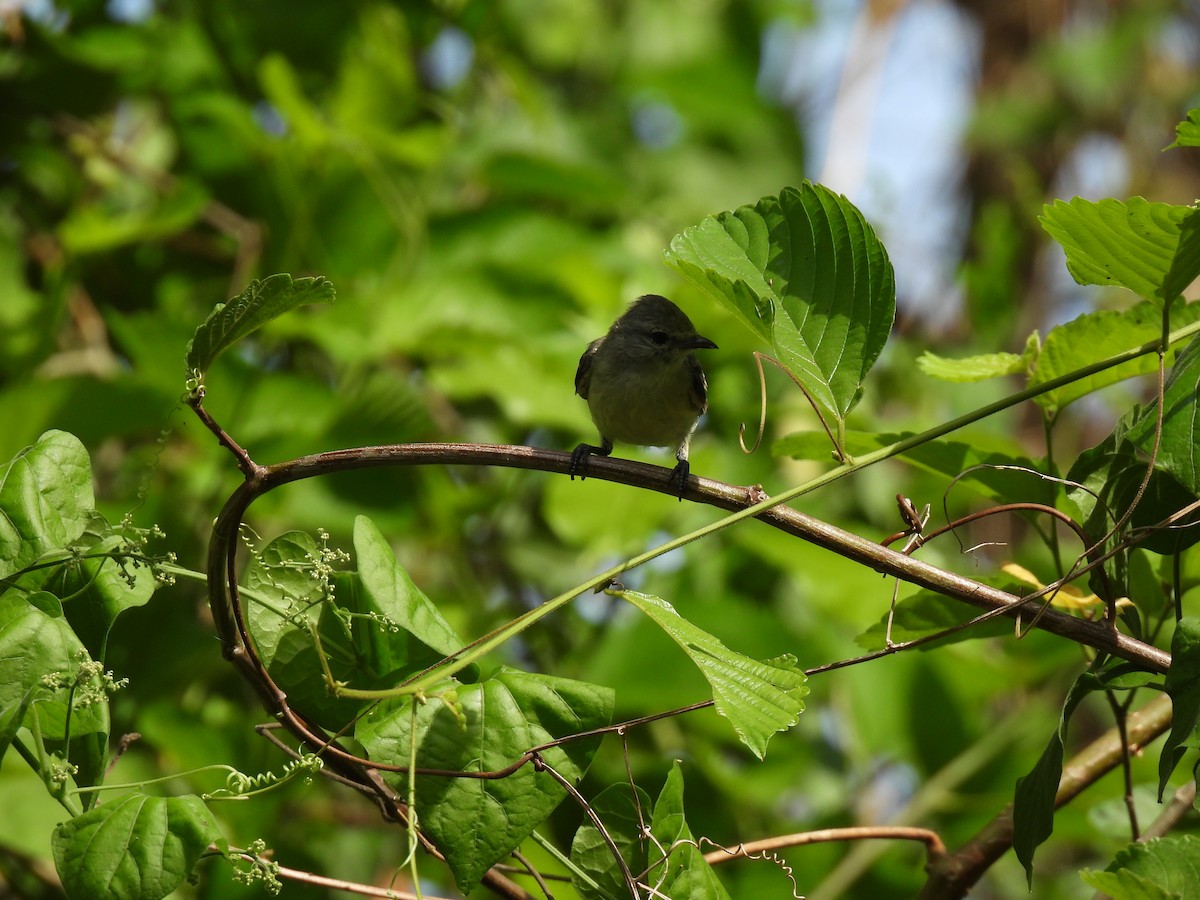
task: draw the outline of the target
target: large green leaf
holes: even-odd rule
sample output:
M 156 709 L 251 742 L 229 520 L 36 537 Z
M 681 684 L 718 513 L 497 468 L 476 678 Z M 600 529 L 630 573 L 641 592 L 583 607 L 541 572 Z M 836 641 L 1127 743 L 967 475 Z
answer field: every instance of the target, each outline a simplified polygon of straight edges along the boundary
M 1109 198 L 1094 202 L 1075 197 L 1070 202 L 1059 200 L 1046 206 L 1041 221 L 1044 227 L 1066 250 L 1068 269 L 1078 283 L 1124 287 L 1159 306 L 1173 301 L 1200 273 L 1200 240 L 1197 235 L 1197 208 L 1151 202 L 1137 196 L 1125 202 Z
M 1159 758 L 1159 798 L 1160 802 L 1170 776 L 1187 750 L 1200 747 L 1200 617 L 1184 617 L 1177 622 L 1171 645 L 1171 666 L 1165 677 L 1164 689 L 1172 701 L 1172 724 Z
M 434 605 L 412 582 L 376 525 L 366 516 L 357 516 L 354 527 L 357 573 L 334 573 L 328 583 L 333 599 L 327 598 L 315 570 L 323 550 L 316 540 L 302 532 L 290 532 L 272 541 L 253 558 L 245 578 L 250 627 L 257 648 L 274 680 L 287 692 L 291 703 L 328 727 L 342 727 L 360 707 L 360 701 L 332 696 L 320 676 L 322 662 L 309 625 L 314 621 L 327 667 L 336 680 L 356 689 L 385 689 L 451 654 L 464 644 Z M 477 669 L 468 669 L 463 680 L 470 680 Z
M 860 212 L 846 198 L 806 181 L 799 187 L 706 219 L 673 238 L 666 261 L 727 308 L 759 337 L 770 344 L 777 358 L 796 374 L 813 398 L 842 419 L 860 400 L 864 380 L 888 338 L 895 314 L 895 285 L 893 269 L 883 246 Z
M 221 838 L 216 821 L 198 796 L 167 798 L 131 795 L 104 804 L 59 826 L 53 833 L 52 844 L 56 868 L 69 898 L 83 900 L 160 900 L 182 885 L 207 847 Z
M 331 303 L 334 299 L 334 289 L 329 281 L 321 277 L 309 277 L 293 279 L 291 275 L 281 273 L 254 281 L 237 296 L 226 303 L 217 304 L 204 322 L 198 328 L 187 349 L 186 364 L 188 372 L 206 373 L 221 352 L 270 321 L 302 305 L 310 303 Z
M 94 659 L 103 659 L 109 631 L 117 617 L 126 610 L 146 605 L 159 584 L 146 566 L 104 555 L 122 552 L 125 547 L 125 540 L 117 535 L 110 535 L 88 548 L 86 556 L 76 565 L 65 567 L 56 576 L 59 580 L 57 593 L 64 598 L 64 611 L 71 625 Z
M 768 742 L 773 735 L 794 725 L 804 708 L 802 698 L 807 695 L 806 677 L 793 656 L 787 655 L 764 661 L 756 660 L 730 650 L 718 640 L 679 615 L 669 603 L 657 597 L 632 591 L 624 591 L 620 595 L 656 622 L 689 656 L 710 683 L 717 712 L 729 720 L 741 741 L 760 759 L 764 756 Z
M 244 578 L 242 601 L 247 607 L 246 618 L 256 649 L 273 679 L 287 695 L 291 705 L 324 726 L 337 729 L 352 719 L 362 706 L 361 701 L 332 696 L 320 675 L 323 664 L 309 626 L 315 621 L 327 667 L 335 679 L 361 688 L 378 686 L 360 670 L 345 620 L 333 612 L 331 604 L 325 601 L 323 586 L 313 575 L 322 549 L 316 540 L 304 532 L 290 532 L 277 537 L 253 555 Z M 354 577 L 339 572 L 331 577 L 330 586 L 339 602 L 356 589 Z
M 97 702 L 84 706 L 72 702 L 71 692 L 67 687 L 55 688 L 52 683 L 68 683 L 74 676 L 81 662 L 89 661 L 88 653 L 63 616 L 61 602 L 49 593 L 41 592 L 25 595 L 15 589 L 0 595 L 0 658 L 3 662 L 4 677 L 0 681 L 0 726 L 8 730 L 19 713 L 27 726 L 35 716 L 39 730 L 45 740 L 63 741 L 69 733 L 74 736 L 108 732 L 109 714 L 107 702 Z
M 94 499 L 89 457 L 81 442 L 73 435 L 60 431 L 48 431 L 40 437 L 35 445 L 19 453 L 0 474 L 0 577 L 6 577 L 35 561 L 46 552 L 64 548 L 82 535 L 94 514 Z
M 1150 303 L 1139 303 L 1124 311 L 1104 310 L 1087 313 L 1052 329 L 1047 335 L 1037 356 L 1029 382 L 1031 387 L 1047 382 L 1115 354 L 1159 337 L 1162 330 L 1162 309 Z M 1157 369 L 1157 357 L 1151 353 L 1039 395 L 1035 400 L 1052 418 L 1071 402 L 1102 388 L 1128 378 L 1153 372 Z M 1175 303 L 1170 310 L 1170 326 L 1176 328 L 1200 320 L 1200 304 Z
M 683 776 L 677 761 L 673 766 L 655 804 L 651 828 L 653 837 L 649 857 L 649 869 L 646 881 L 655 886 L 662 896 L 677 898 L 704 898 L 708 900 L 720 900 L 730 897 L 698 847 L 685 819 L 683 801 Z
M 484 772 L 504 769 L 532 748 L 565 736 L 609 725 L 614 694 L 606 688 L 571 680 L 503 669 L 493 677 L 471 686 L 448 682 L 430 690 L 414 710 L 412 698 L 384 704 L 360 720 L 355 734 L 373 760 L 407 766 L 414 741 L 417 767 L 456 772 Z M 443 852 L 459 887 L 465 892 L 475 885 L 489 868 L 510 854 L 557 806 L 567 794 L 552 776 L 528 764 L 502 778 L 484 779 L 423 775 L 416 778 L 417 812 L 421 826 Z M 601 741 L 597 736 L 548 748 L 540 753 L 546 764 L 572 783 L 579 783 Z M 402 794 L 408 791 L 407 775 L 384 772 L 384 777 Z
M 386 539 L 372 520 L 359 514 L 354 521 L 354 541 L 358 573 L 362 588 L 362 601 L 356 611 L 362 613 L 377 613 L 399 626 L 408 639 L 401 643 L 390 637 L 392 632 L 375 627 L 373 623 L 362 623 L 358 644 L 372 647 L 373 667 L 382 673 L 399 672 L 407 673 L 427 666 L 461 649 L 464 643 L 431 600 L 419 589 L 399 563 Z

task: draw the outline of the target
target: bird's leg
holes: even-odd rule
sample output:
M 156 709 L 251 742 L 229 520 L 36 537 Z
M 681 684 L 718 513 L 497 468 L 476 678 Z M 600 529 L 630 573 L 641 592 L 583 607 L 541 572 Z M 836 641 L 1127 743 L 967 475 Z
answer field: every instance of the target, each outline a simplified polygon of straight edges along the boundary
M 682 443 L 676 453 L 677 464 L 670 474 L 668 483 L 674 490 L 681 503 L 687 486 L 687 481 L 690 474 L 690 464 L 688 460 L 688 454 L 690 439 L 690 434 Z
M 672 471 L 669 477 L 669 483 L 681 502 L 687 487 L 687 483 L 690 473 L 690 463 L 685 459 L 679 461 Z
M 601 434 L 602 444 L 598 446 L 582 443 L 577 446 L 572 453 L 569 469 L 569 475 L 572 480 L 578 475 L 581 481 L 585 479 L 588 466 L 588 457 L 593 454 L 599 456 L 609 456 L 613 449 L 613 442 Z

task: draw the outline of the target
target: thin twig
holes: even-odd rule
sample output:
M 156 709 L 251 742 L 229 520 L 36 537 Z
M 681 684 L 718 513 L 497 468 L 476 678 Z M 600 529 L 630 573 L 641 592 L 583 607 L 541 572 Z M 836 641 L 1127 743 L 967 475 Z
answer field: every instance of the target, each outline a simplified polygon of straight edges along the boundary
M 918 841 L 924 843 L 930 863 L 944 855 L 947 849 L 937 833 L 928 829 L 904 826 L 861 826 L 857 827 L 832 828 L 775 837 L 751 842 L 741 843 L 731 848 L 722 848 L 705 854 L 704 859 L 712 865 L 762 853 L 822 842 L 872 840 L 877 839 Z

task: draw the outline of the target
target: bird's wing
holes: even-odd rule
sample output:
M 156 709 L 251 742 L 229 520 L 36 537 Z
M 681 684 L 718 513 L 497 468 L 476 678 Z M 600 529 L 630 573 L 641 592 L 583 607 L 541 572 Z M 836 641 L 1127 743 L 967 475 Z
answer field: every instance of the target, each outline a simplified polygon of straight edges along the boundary
M 584 399 L 588 398 L 592 368 L 592 362 L 602 338 L 591 342 L 580 358 L 575 377 L 575 392 Z
M 691 381 L 690 390 L 690 398 L 693 406 L 697 411 L 697 416 L 705 414 L 707 407 L 707 381 L 700 362 L 693 356 L 689 356 L 687 362 L 688 373 Z

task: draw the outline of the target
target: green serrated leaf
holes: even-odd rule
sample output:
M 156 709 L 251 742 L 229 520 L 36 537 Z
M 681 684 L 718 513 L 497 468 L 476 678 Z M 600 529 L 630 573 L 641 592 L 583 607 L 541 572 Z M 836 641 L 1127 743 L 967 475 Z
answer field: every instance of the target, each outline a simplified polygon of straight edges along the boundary
M 1026 871 L 1028 883 L 1032 887 L 1033 859 L 1036 848 L 1052 834 L 1056 796 L 1061 778 L 1067 722 L 1085 696 L 1098 688 L 1098 681 L 1088 673 L 1083 673 L 1073 684 L 1064 703 L 1059 725 L 1033 769 L 1016 782 L 1013 809 L 1013 850 Z
M 675 762 L 655 804 L 651 830 L 654 839 L 651 843 L 647 881 L 655 886 L 663 896 L 683 898 L 704 898 L 708 900 L 719 900 L 730 897 L 699 849 L 685 819 L 683 803 L 683 778 L 679 765 Z
M 1025 370 L 1025 361 L 1021 355 L 1004 352 L 952 359 L 939 356 L 926 350 L 916 361 L 918 368 L 925 374 L 945 381 L 959 383 L 974 382 L 1019 373 Z
M 1052 329 L 1047 335 L 1029 381 L 1030 386 L 1036 386 L 1160 336 L 1162 329 L 1162 309 L 1150 303 L 1140 303 L 1124 311 L 1103 310 L 1084 314 L 1069 322 Z M 1072 402 L 1097 390 L 1125 379 L 1157 371 L 1157 356 L 1146 355 L 1040 395 L 1034 399 L 1051 418 Z M 1171 309 L 1171 327 L 1177 328 L 1200 320 L 1200 304 L 1177 303 Z
M 502 669 L 496 676 L 471 686 L 448 682 L 430 690 L 416 708 L 415 725 L 411 699 L 382 704 L 358 722 L 356 735 L 373 760 L 407 766 L 415 739 L 417 767 L 453 771 L 475 772 L 503 770 L 529 750 L 558 738 L 603 727 L 610 723 L 614 697 L 610 689 L 572 680 Z M 445 855 L 459 888 L 466 894 L 492 865 L 505 858 L 548 816 L 567 794 L 552 776 L 528 763 L 505 777 L 488 780 L 423 776 L 416 779 L 417 809 L 422 827 Z M 573 784 L 583 777 L 600 742 L 599 737 L 569 741 L 541 752 L 544 762 Z M 407 778 L 404 774 L 381 773 L 399 792 L 408 792 Z
M 226 303 L 217 304 L 206 320 L 197 330 L 187 349 L 186 364 L 188 372 L 206 373 L 219 355 L 231 345 L 244 338 L 268 322 L 304 304 L 333 302 L 335 294 L 331 282 L 321 277 L 309 277 L 293 279 L 290 274 L 277 274 L 253 282 L 236 297 Z
M 804 708 L 801 698 L 807 695 L 806 677 L 793 656 L 787 655 L 772 660 L 758 661 L 730 650 L 714 637 L 683 618 L 665 601 L 657 597 L 632 591 L 624 591 L 619 594 L 652 619 L 686 652 L 711 684 L 716 711 L 729 720 L 741 741 L 761 760 L 765 754 L 767 744 L 773 735 L 794 725 Z
M 794 372 L 817 402 L 843 419 L 861 397 L 864 378 L 878 357 L 892 328 L 895 311 L 895 276 L 883 245 L 853 203 L 822 186 L 805 182 L 798 188 L 787 188 L 779 194 L 705 220 L 674 238 L 666 255 L 668 264 L 724 305 L 758 337 L 769 342 L 778 360 Z
M 1103 872 L 1085 869 L 1080 871 L 1080 877 L 1084 882 L 1102 893 L 1107 900 L 1185 900 L 1187 895 L 1166 891 L 1143 876 L 1127 871 Z
M 18 454 L 0 474 L 0 577 L 7 577 L 27 566 L 49 551 L 62 549 L 80 538 L 94 515 L 94 498 L 89 457 L 81 442 L 73 435 L 60 431 L 46 431 L 34 445 Z
M 56 868 L 69 898 L 83 900 L 161 900 L 182 884 L 209 845 L 221 837 L 216 822 L 198 796 L 163 798 L 135 795 L 108 802 L 57 827 L 52 835 L 52 847 Z
M 1125 202 L 1109 198 L 1094 202 L 1077 197 L 1068 202 L 1058 200 L 1046 207 L 1040 220 L 1046 231 L 1064 247 L 1069 271 L 1078 283 L 1124 287 L 1159 306 L 1172 302 L 1200 271 L 1200 242 L 1191 237 L 1184 241 L 1184 223 L 1197 213 L 1196 208 L 1151 202 L 1137 196 Z M 1195 231 L 1195 224 L 1188 224 L 1189 236 Z
M 1186 119 L 1176 125 L 1176 140 L 1163 149 L 1170 149 L 1178 147 L 1200 147 L 1200 107 L 1189 109 Z
M 635 877 L 647 868 L 647 847 L 642 835 L 646 817 L 653 810 L 650 796 L 639 787 L 630 788 L 629 784 L 615 784 L 607 787 L 589 802 L 592 809 L 603 824 L 630 873 Z M 575 889 L 585 900 L 622 900 L 629 896 L 624 876 L 607 842 L 589 817 L 585 817 L 574 837 L 571 848 L 571 859 L 575 866 L 591 880 L 591 884 L 573 873 L 572 882 Z
M 1200 896 L 1200 838 L 1192 834 L 1181 834 L 1132 843 L 1117 853 L 1112 863 L 1102 872 L 1084 870 L 1080 876 L 1088 885 L 1104 892 L 1114 900 L 1159 900 L 1164 897 L 1179 900 Z
M 1169 779 L 1186 751 L 1200 747 L 1200 617 L 1184 617 L 1177 622 L 1171 648 L 1171 666 L 1165 677 L 1164 690 L 1171 697 L 1173 710 L 1171 729 L 1164 743 L 1159 760 L 1159 777 L 1158 796 L 1161 801 Z

